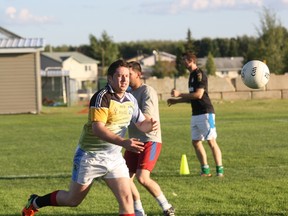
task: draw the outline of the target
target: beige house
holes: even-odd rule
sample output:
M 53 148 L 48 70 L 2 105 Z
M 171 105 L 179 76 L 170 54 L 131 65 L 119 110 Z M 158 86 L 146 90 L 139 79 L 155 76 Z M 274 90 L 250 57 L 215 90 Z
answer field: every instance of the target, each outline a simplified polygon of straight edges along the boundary
M 41 38 L 24 38 L 13 33 L 4 28 L 0 27 L 0 102 L 0 114 L 32 113 L 40 113 L 42 108 L 40 64 L 40 53 L 44 48 L 44 40 Z
M 53 99 L 63 96 L 63 100 L 65 104 L 65 97 L 73 103 L 75 103 L 79 98 L 83 100 L 83 97 L 89 97 L 90 92 L 97 89 L 98 71 L 98 67 L 99 61 L 93 59 L 78 52 L 42 52 L 41 55 L 41 60 L 42 80 L 46 79 L 45 86 L 50 92 L 46 91 L 46 97 Z M 53 87 L 53 83 L 61 77 L 61 81 L 57 82 L 60 83 L 57 88 Z M 64 86 L 66 88 L 64 91 Z M 48 77 L 50 77 L 48 81 Z M 64 92 L 63 94 L 60 92 Z

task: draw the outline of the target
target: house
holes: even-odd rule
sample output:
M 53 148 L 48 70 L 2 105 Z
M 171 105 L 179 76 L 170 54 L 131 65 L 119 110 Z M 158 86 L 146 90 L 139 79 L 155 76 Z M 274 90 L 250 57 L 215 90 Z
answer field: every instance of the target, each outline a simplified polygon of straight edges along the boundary
M 36 113 L 37 114 L 41 112 L 42 106 L 40 64 L 40 51 L 44 50 L 44 39 L 40 38 L 24 38 L 16 34 L 11 32 L 4 28 L 0 27 L 0 102 L 0 114 Z
M 155 66 L 156 62 L 160 61 L 172 63 L 175 63 L 176 59 L 176 56 L 172 54 L 165 52 L 153 50 L 152 54 L 150 55 L 145 55 L 137 56 L 126 61 L 138 61 L 141 65 L 144 77 L 149 77 L 150 75 L 153 71 L 153 66 Z
M 150 66 L 150 67 L 155 65 L 157 61 L 176 62 L 176 56 L 166 52 L 158 52 L 154 50 L 152 55 L 145 57 L 139 60 L 140 64 L 144 66 Z
M 213 59 L 216 67 L 216 76 L 221 77 L 225 77 L 234 78 L 238 77 L 243 66 L 244 57 L 217 57 Z M 135 57 L 131 59 L 129 59 L 126 61 L 137 60 L 141 64 L 144 76 L 149 78 L 149 74 L 154 71 L 153 70 L 153 66 L 155 66 L 156 62 L 159 61 L 165 61 L 171 63 L 175 63 L 176 61 L 176 56 L 172 54 L 165 52 L 158 52 L 154 50 L 152 54 L 153 55 L 145 55 Z M 197 65 L 205 71 L 206 64 L 207 60 L 207 57 L 203 58 L 198 58 L 197 63 Z
M 42 52 L 41 55 L 41 62 L 42 80 L 45 85 L 43 91 L 47 95 L 43 95 L 43 97 L 47 97 L 51 99 L 59 100 L 63 100 L 66 104 L 65 97 L 68 103 L 75 103 L 79 99 L 85 99 L 89 97 L 92 90 L 97 89 L 98 71 L 98 67 L 99 61 L 93 59 L 78 52 Z M 55 83 L 57 83 L 57 87 L 55 87 Z
M 214 58 L 214 62 L 216 69 L 216 76 L 224 78 L 223 77 L 235 78 L 238 77 L 240 73 L 243 66 L 244 57 L 216 57 Z M 203 58 L 198 58 L 198 60 L 197 62 L 199 67 L 204 69 L 205 70 L 207 59 L 207 57 Z

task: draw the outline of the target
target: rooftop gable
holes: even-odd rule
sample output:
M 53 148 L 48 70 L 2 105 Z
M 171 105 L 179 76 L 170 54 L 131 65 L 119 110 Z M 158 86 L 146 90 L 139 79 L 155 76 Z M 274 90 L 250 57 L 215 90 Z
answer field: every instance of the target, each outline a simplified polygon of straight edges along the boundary
M 87 56 L 81 53 L 77 52 L 43 52 L 42 55 L 43 55 L 50 58 L 55 60 L 59 62 L 63 62 L 70 58 L 72 58 L 80 63 L 94 63 L 98 64 L 100 62 Z

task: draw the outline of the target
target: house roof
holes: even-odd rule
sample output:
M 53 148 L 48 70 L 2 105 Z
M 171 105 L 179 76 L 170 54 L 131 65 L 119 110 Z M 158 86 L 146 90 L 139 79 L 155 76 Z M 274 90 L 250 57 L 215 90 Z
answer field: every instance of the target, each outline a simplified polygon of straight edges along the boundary
M 41 38 L 9 38 L 1 39 L 0 37 L 0 48 L 42 48 L 44 45 L 44 40 Z
M 42 55 L 52 59 L 58 62 L 62 62 L 68 59 L 68 58 L 72 58 L 81 63 L 94 63 L 98 64 L 100 62 L 87 56 L 81 53 L 77 52 L 43 52 Z
M 0 34 L 5 36 L 5 38 L 0 38 L 0 53 L 15 53 L 30 52 L 34 52 L 37 50 L 44 50 L 44 47 L 45 43 L 43 38 L 24 38 L 1 27 L 0 28 Z
M 12 32 L 7 30 L 8 29 L 2 28 L 0 25 L 0 34 L 4 35 L 9 38 L 22 38 L 22 37 Z
M 243 66 L 243 62 L 244 58 L 242 57 L 215 57 L 214 60 L 215 65 L 218 71 L 219 70 L 223 71 L 226 70 L 238 70 L 242 68 Z M 207 59 L 207 57 L 203 58 L 198 58 L 198 63 L 200 67 L 203 66 L 205 66 Z

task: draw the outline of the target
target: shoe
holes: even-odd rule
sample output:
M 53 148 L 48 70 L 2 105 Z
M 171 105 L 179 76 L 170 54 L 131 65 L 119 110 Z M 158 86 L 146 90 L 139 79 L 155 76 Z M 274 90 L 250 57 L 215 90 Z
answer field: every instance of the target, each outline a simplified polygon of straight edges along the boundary
M 144 211 L 135 210 L 135 216 L 146 216 L 148 215 L 143 212 Z
M 205 177 L 210 177 L 213 175 L 210 173 L 210 169 L 209 166 L 207 167 L 202 166 L 201 169 L 200 176 Z
M 224 177 L 224 174 L 222 173 L 217 173 L 217 177 Z
M 34 199 L 38 197 L 37 195 L 33 194 L 32 194 L 28 200 L 27 204 L 26 205 L 23 209 L 22 212 L 22 216 L 34 216 L 37 211 L 38 213 L 38 210 L 34 208 L 33 203 Z
M 210 173 L 202 173 L 201 171 L 200 176 L 203 177 L 212 177 L 212 174 Z
M 164 211 L 163 212 L 164 216 L 175 216 L 175 211 L 173 207 L 171 206 L 170 208 Z

